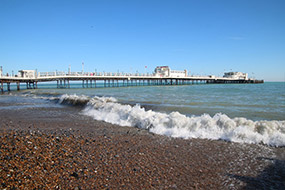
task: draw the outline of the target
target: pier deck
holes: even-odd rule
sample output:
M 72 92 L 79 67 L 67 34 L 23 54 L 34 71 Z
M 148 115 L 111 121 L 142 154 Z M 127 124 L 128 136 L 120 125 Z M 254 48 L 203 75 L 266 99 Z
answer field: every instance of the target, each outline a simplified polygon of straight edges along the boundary
M 26 83 L 26 89 L 34 89 L 38 88 L 38 83 L 42 82 L 46 82 L 57 81 L 57 88 L 70 88 L 70 81 L 82 81 L 82 87 L 93 88 L 97 88 L 97 82 L 100 81 L 104 83 L 104 87 L 120 87 L 119 83 L 123 85 L 120 86 L 129 86 L 152 85 L 179 85 L 202 84 L 214 84 L 237 83 L 263 83 L 263 80 L 258 80 L 250 79 L 246 80 L 242 79 L 236 79 L 221 77 L 201 76 L 174 77 L 167 77 L 157 76 L 146 74 L 126 74 L 122 75 L 118 74 L 99 75 L 95 75 L 91 73 L 71 75 L 67 74 L 61 75 L 54 74 L 53 76 L 45 75 L 43 73 L 39 73 L 36 77 L 26 77 L 0 76 L 1 90 L 3 94 L 4 90 L 4 83 L 7 87 L 7 91 L 11 91 L 10 84 L 14 82 L 17 86 L 17 90 L 20 90 L 20 83 Z

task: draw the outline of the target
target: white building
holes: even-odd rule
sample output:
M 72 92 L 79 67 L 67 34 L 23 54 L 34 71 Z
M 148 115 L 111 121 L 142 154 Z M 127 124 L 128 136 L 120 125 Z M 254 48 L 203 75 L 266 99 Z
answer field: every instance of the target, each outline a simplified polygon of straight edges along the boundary
M 2 66 L 0 66 L 0 77 L 1 77 L 3 73 L 2 68 Z
M 19 77 L 26 78 L 35 78 L 35 72 L 36 74 L 35 70 L 19 70 Z
M 227 72 L 226 74 L 225 72 L 223 77 L 226 78 L 235 79 L 248 80 L 248 75 L 247 73 L 237 72 Z
M 181 71 L 176 70 L 172 70 L 167 66 L 157 66 L 155 69 L 155 73 L 154 71 L 155 76 L 164 77 L 187 77 L 187 70 Z

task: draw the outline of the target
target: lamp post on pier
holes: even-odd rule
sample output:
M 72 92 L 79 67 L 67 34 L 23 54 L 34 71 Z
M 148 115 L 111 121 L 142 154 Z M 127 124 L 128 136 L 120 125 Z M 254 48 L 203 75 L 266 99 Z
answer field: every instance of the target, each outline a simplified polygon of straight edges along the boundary
M 82 76 L 84 72 L 84 62 L 82 62 Z

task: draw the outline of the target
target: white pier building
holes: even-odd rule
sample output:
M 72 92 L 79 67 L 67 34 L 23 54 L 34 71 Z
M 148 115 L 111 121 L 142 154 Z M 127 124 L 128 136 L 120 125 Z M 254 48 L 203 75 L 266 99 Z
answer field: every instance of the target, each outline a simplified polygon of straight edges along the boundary
M 157 66 L 155 69 L 154 75 L 160 77 L 187 77 L 187 70 L 181 71 L 175 70 L 171 70 L 169 66 Z
M 26 78 L 35 78 L 36 74 L 36 71 L 34 70 L 19 70 L 19 77 Z
M 225 72 L 223 77 L 226 78 L 234 79 L 243 80 L 248 80 L 248 75 L 247 73 L 237 72 Z

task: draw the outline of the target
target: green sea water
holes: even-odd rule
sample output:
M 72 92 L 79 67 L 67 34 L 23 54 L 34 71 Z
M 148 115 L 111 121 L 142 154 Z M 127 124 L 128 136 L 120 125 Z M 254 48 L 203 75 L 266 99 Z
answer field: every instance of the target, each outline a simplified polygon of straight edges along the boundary
M 212 116 L 217 113 L 221 113 L 226 114 L 230 117 L 244 117 L 253 120 L 285 120 L 285 82 L 267 82 L 263 84 L 211 84 L 189 85 L 167 86 L 146 86 L 110 88 L 82 88 L 81 83 L 72 84 L 70 89 L 58 89 L 55 84 L 40 84 L 39 89 L 31 90 L 25 90 L 18 92 L 12 92 L 15 94 L 32 93 L 30 94 L 46 95 L 77 94 L 75 95 L 97 96 L 114 97 L 120 102 L 126 104 L 139 104 L 147 109 L 151 109 L 155 111 L 169 113 L 175 111 L 188 116 L 193 115 L 200 115 L 206 113 Z

